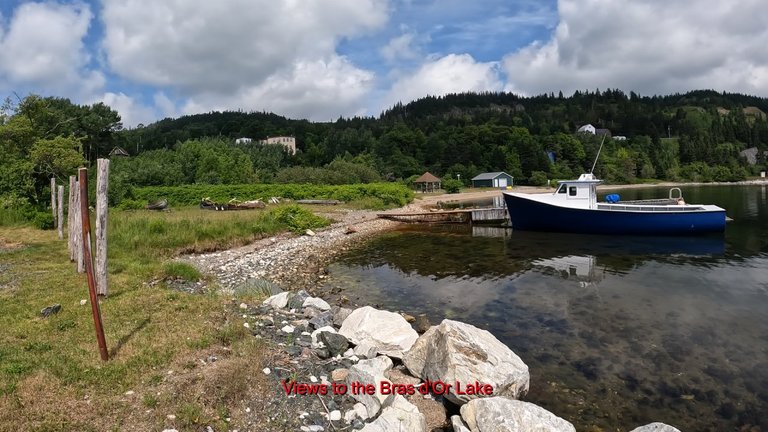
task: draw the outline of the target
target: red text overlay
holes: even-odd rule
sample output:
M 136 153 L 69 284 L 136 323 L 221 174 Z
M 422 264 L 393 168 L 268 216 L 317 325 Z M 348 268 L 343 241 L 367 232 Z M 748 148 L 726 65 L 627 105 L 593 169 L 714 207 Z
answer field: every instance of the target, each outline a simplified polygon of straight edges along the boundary
M 396 384 L 382 379 L 378 384 L 354 382 L 348 384 L 336 382 L 329 384 L 315 383 L 281 382 L 285 395 L 326 395 L 330 394 L 339 395 L 350 393 L 354 395 L 363 394 L 373 395 L 377 393 L 385 395 L 393 394 L 398 395 L 428 394 L 443 395 L 451 393 L 455 395 L 467 395 L 490 396 L 493 392 L 492 384 L 482 384 L 478 382 L 464 383 L 459 382 L 447 383 L 440 380 L 434 381 L 426 381 L 418 385 L 410 384 Z

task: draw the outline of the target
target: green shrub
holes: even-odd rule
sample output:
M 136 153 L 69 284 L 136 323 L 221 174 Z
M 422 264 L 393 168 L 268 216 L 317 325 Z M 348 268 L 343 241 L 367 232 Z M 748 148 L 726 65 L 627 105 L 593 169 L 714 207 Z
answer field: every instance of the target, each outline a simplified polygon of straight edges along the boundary
M 32 220 L 32 225 L 37 228 L 45 230 L 49 229 L 53 229 L 55 226 L 53 216 L 51 212 L 47 212 L 39 211 L 34 216 Z
M 547 175 L 545 172 L 541 171 L 533 171 L 529 179 L 529 184 L 537 186 L 543 186 L 547 184 Z
M 202 275 L 196 268 L 189 264 L 175 261 L 166 263 L 163 267 L 163 274 L 164 278 L 182 279 L 188 281 L 197 281 L 201 279 Z
M 443 188 L 447 193 L 451 194 L 455 193 L 459 193 L 461 188 L 463 185 L 460 180 L 454 179 L 449 179 L 451 178 L 443 180 L 442 184 Z
M 298 205 L 286 205 L 272 209 L 269 213 L 276 221 L 285 225 L 293 232 L 299 234 L 304 232 L 308 229 L 315 229 L 327 226 L 331 223 L 328 219 L 318 216 Z

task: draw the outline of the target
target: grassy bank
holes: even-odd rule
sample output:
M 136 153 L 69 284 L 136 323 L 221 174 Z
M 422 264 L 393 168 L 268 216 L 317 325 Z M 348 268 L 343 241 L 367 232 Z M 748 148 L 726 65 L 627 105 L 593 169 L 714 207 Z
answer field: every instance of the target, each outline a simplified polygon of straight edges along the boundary
M 283 231 L 322 226 L 328 223 L 295 206 L 282 206 L 269 211 L 213 212 L 193 208 L 161 213 L 113 211 L 110 215 L 109 240 L 110 296 L 100 302 L 111 360 L 105 364 L 99 359 L 90 308 L 80 302 L 88 298 L 85 274 L 76 274 L 74 264 L 69 262 L 66 240 L 58 240 L 56 233 L 22 226 L 0 228 L 0 354 L 0 430 L 159 430 L 165 427 L 192 428 L 210 424 L 217 430 L 226 429 L 225 418 L 236 419 L 247 390 L 259 385 L 261 347 L 248 334 L 231 305 L 258 300 L 254 296 L 232 299 L 211 294 L 193 295 L 167 288 L 164 278 L 197 279 L 201 275 L 182 264 L 168 264 L 168 259 L 179 253 L 223 249 Z M 40 309 L 57 303 L 62 305 L 60 313 L 42 319 Z M 207 361 L 212 355 L 219 359 L 214 364 Z
M 207 197 L 214 201 L 221 202 L 226 202 L 232 199 L 237 199 L 242 201 L 260 199 L 267 201 L 270 197 L 280 197 L 294 200 L 307 199 L 331 199 L 345 202 L 362 201 L 369 207 L 382 206 L 402 206 L 412 201 L 414 196 L 413 191 L 404 185 L 393 183 L 376 183 L 372 184 L 332 185 L 264 184 L 222 185 L 202 185 L 164 186 L 134 188 L 132 192 L 133 197 L 143 205 L 148 201 L 154 201 L 165 197 L 171 205 L 198 205 L 201 199 Z

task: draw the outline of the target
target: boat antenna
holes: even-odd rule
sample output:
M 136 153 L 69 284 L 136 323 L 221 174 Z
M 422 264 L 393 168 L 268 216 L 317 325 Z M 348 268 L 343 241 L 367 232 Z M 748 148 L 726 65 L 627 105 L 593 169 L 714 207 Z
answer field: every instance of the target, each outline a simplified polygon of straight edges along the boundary
M 590 174 L 592 174 L 594 170 L 596 164 L 604 142 L 605 140 L 606 135 L 603 135 L 603 137 L 599 148 L 595 159 L 593 163 L 592 167 L 590 171 Z

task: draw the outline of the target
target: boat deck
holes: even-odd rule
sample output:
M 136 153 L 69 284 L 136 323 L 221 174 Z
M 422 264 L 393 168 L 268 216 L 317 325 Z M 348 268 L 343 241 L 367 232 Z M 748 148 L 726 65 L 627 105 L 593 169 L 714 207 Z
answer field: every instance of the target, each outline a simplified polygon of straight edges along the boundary
M 677 212 L 702 211 L 705 209 L 701 206 L 683 205 L 673 204 L 675 205 L 664 204 L 658 205 L 642 203 L 644 204 L 634 204 L 631 202 L 622 202 L 624 201 L 614 204 L 597 203 L 597 209 L 602 210 L 625 211 L 657 212 Z

